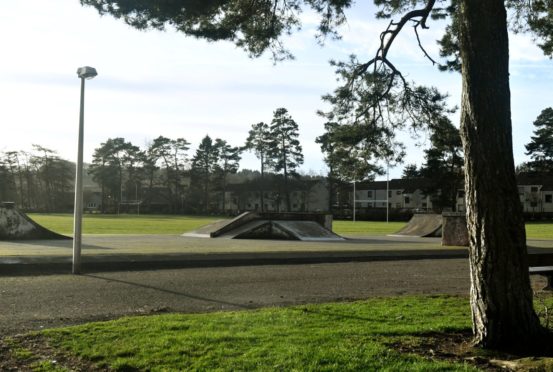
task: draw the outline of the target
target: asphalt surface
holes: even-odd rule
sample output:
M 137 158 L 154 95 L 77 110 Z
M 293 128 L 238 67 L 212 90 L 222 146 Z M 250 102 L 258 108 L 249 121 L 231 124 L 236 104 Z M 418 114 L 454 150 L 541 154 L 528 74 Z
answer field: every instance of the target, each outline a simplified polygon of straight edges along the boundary
M 71 241 L 44 241 L 0 242 L 0 335 L 115 318 L 126 315 L 149 314 L 161 312 L 203 312 L 361 299 L 376 296 L 389 296 L 415 294 L 468 294 L 469 282 L 467 251 L 465 247 L 442 247 L 439 238 L 366 237 L 337 242 L 254 241 L 250 240 L 210 239 L 157 235 L 115 236 L 85 236 L 83 251 L 83 275 L 71 275 Z M 542 262 L 553 257 L 553 241 L 532 241 L 529 250 L 531 261 Z
M 431 260 L 385 261 L 313 264 L 299 265 L 275 265 L 196 268 L 98 273 L 81 275 L 11 276 L 0 276 L 0 334 L 14 334 L 27 331 L 115 318 L 125 315 L 149 314 L 160 312 L 201 312 L 255 308 L 260 307 L 361 299 L 370 297 L 415 294 L 467 294 L 469 287 L 468 263 L 466 259 L 452 259 Z

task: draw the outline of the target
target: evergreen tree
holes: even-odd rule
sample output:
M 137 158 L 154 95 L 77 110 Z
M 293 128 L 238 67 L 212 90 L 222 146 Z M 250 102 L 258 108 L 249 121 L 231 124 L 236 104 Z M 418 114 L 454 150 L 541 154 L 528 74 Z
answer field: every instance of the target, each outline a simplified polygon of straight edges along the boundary
M 404 168 L 402 174 L 402 178 L 405 179 L 413 179 L 420 178 L 421 176 L 420 171 L 416 164 L 412 163 L 413 164 L 406 164 Z
M 191 170 L 192 174 L 192 181 L 193 187 L 199 189 L 202 196 L 202 203 L 201 208 L 203 212 L 208 213 L 210 210 L 210 201 L 209 194 L 211 190 L 211 182 L 216 169 L 217 169 L 219 157 L 219 148 L 207 134 L 202 140 L 192 160 L 192 166 Z
M 288 113 L 285 108 L 279 108 L 275 110 L 270 126 L 270 145 L 269 156 L 276 172 L 282 171 L 284 183 L 284 191 L 287 211 L 291 211 L 291 206 L 289 184 L 289 177 L 297 175 L 296 170 L 302 164 L 304 159 L 301 146 L 298 139 L 299 135 L 299 129 L 297 124 Z
M 245 143 L 244 150 L 253 151 L 256 156 L 260 161 L 260 169 L 261 179 L 259 183 L 260 188 L 259 192 L 260 198 L 261 212 L 264 212 L 264 194 L 265 190 L 263 190 L 265 172 L 267 168 L 271 168 L 271 160 L 268 156 L 270 149 L 270 138 L 271 136 L 268 124 L 261 122 L 252 125 Z
M 526 164 L 532 169 L 533 172 L 553 174 L 553 108 L 550 107 L 543 110 L 533 123 L 534 127 L 535 127 L 534 134 L 531 138 L 531 142 L 526 145 L 526 155 L 530 155 L 532 160 Z
M 238 147 L 231 147 L 225 140 L 217 139 L 216 138 L 215 145 L 218 151 L 218 163 L 216 169 L 217 180 L 222 191 L 222 212 L 226 212 L 226 203 L 227 179 L 229 174 L 234 174 L 238 171 L 239 167 L 241 149 Z
M 134 194 L 133 191 L 140 181 L 140 175 L 137 169 L 141 167 L 143 159 L 143 154 L 138 147 L 122 138 L 117 138 L 109 139 L 94 150 L 93 157 L 93 161 L 89 169 L 89 174 L 92 174 L 94 180 L 100 184 L 102 189 L 102 207 L 105 212 L 104 204 L 109 200 L 114 201 L 117 212 L 118 214 L 121 208 L 121 204 L 124 200 L 124 192 L 126 189 L 127 197 Z M 127 183 L 125 186 L 125 177 L 126 176 Z
M 181 209 L 184 195 L 184 187 L 182 182 L 187 163 L 188 163 L 187 152 L 189 149 L 189 142 L 183 138 L 171 139 L 161 136 L 159 136 L 151 143 L 147 151 L 150 169 L 152 171 L 151 163 L 156 164 L 160 162 L 164 170 L 163 180 L 167 194 L 167 198 L 174 213 L 178 211 L 180 205 Z
M 433 196 L 433 205 L 439 209 L 448 208 L 454 211 L 456 207 L 457 191 L 461 186 L 463 178 L 463 161 L 461 137 L 459 131 L 451 122 L 448 118 L 445 117 L 431 128 L 431 136 L 430 134 L 431 147 L 425 151 L 425 163 L 418 171 L 421 176 L 432 180 L 432 185 L 423 191 L 428 195 Z

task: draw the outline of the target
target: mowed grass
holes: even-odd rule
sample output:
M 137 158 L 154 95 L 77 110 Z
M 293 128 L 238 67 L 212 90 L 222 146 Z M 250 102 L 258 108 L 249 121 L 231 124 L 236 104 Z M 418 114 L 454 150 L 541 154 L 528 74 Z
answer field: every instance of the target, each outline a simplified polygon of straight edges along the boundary
M 121 371 L 218 370 L 225 371 L 248 370 L 369 371 L 472 371 L 477 369 L 465 364 L 428 360 L 418 356 L 395 351 L 390 345 L 401 340 L 409 342 L 434 332 L 466 332 L 470 330 L 470 310 L 467 298 L 441 296 L 437 297 L 415 297 L 379 298 L 350 303 L 341 303 L 202 314 L 173 314 L 137 317 L 128 317 L 113 321 L 92 323 L 66 328 L 41 331 L 51 345 L 93 362 L 100 367 Z
M 392 234 L 400 230 L 405 224 L 405 222 L 395 222 L 375 221 L 354 221 L 356 222 L 345 220 L 335 220 L 333 223 L 333 229 L 337 234 L 344 235 L 365 235 L 370 236 L 387 235 Z
M 83 220 L 83 233 L 88 234 L 181 234 L 185 232 L 194 230 L 202 226 L 227 217 L 187 215 L 113 215 L 85 214 Z M 398 231 L 404 226 L 406 222 L 364 221 L 334 220 L 332 229 L 338 234 L 348 236 L 354 235 L 379 236 L 392 234 Z M 73 214 L 43 214 L 33 213 L 28 215 L 38 223 L 52 230 L 62 234 L 71 234 L 73 230 Z M 526 223 L 527 239 L 536 239 L 553 240 L 553 221 L 532 221 Z
M 194 230 L 202 226 L 227 217 L 202 216 L 190 215 L 116 215 L 84 214 L 83 219 L 83 233 L 88 234 L 181 234 L 185 232 Z M 337 234 L 348 235 L 385 235 L 394 233 L 404 226 L 405 222 L 358 221 L 354 222 L 341 220 L 335 220 L 333 224 L 333 229 Z M 46 214 L 32 213 L 28 215 L 38 223 L 47 228 L 62 234 L 71 234 L 73 230 L 73 214 Z
M 194 230 L 200 227 L 225 217 L 201 216 L 152 215 L 113 215 L 85 214 L 83 217 L 83 234 L 181 234 L 185 232 Z M 36 222 L 49 229 L 62 234 L 72 234 L 73 230 L 73 215 L 69 214 L 33 214 L 28 214 Z
M 527 238 L 532 239 L 536 239 L 553 240 L 553 221 L 530 221 L 526 223 L 526 228 Z

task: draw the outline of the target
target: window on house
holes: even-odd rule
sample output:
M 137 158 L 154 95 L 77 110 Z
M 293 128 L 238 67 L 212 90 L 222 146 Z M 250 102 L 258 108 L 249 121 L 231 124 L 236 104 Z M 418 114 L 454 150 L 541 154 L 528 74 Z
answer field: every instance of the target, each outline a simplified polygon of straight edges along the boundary
M 388 191 L 388 197 L 392 197 L 392 191 L 390 191 L 392 190 Z
M 548 203 L 553 203 L 553 195 L 551 194 L 546 194 L 545 197 L 545 202 Z
M 371 190 L 367 192 L 367 197 L 369 198 L 373 198 L 373 191 Z
M 401 195 L 402 194 L 401 190 L 397 190 L 396 193 L 396 195 Z
M 531 188 L 531 192 L 534 193 L 538 192 L 538 187 L 536 186 L 532 186 Z
M 410 197 L 406 196 L 405 199 L 405 204 L 409 204 L 410 202 Z
M 458 197 L 460 198 L 464 198 L 465 196 L 465 191 L 463 190 L 458 190 Z
M 422 208 L 427 208 L 427 203 L 425 202 L 422 203 Z

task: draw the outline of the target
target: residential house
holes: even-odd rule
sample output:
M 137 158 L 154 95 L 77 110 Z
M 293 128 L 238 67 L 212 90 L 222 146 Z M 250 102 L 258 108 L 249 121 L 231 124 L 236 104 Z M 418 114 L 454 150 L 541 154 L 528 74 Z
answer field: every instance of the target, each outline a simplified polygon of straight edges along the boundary
M 398 209 L 404 209 L 422 211 L 431 211 L 433 208 L 432 198 L 430 194 L 425 194 L 424 190 L 428 189 L 431 185 L 431 180 L 421 178 L 419 179 L 394 179 L 387 181 L 369 181 L 359 182 L 352 184 L 350 189 L 352 190 L 350 199 L 353 206 L 354 201 L 357 209 L 366 209 L 383 208 Z M 352 192 L 355 186 L 355 193 Z
M 286 211 L 286 198 L 282 181 L 279 177 L 270 175 L 262 180 L 258 178 L 238 184 L 229 184 L 225 194 L 224 213 L 230 215 L 240 213 L 244 211 L 262 211 L 273 212 Z M 289 181 L 291 212 L 314 212 L 327 211 L 329 204 L 328 198 L 329 198 L 328 190 L 325 179 L 291 179 Z M 223 209 L 222 199 L 219 203 L 219 210 Z M 260 206 L 263 199 L 263 208 Z

